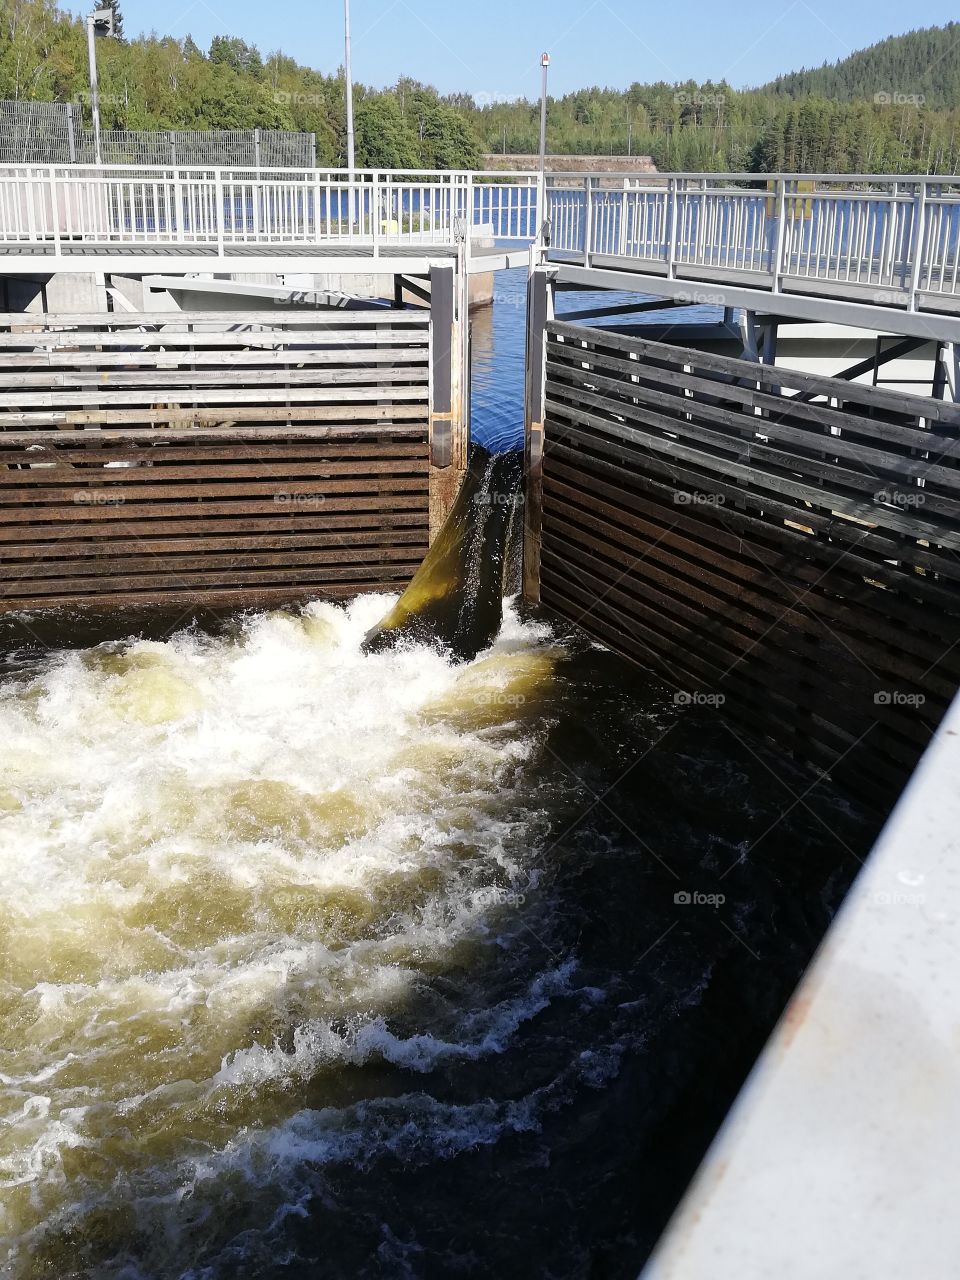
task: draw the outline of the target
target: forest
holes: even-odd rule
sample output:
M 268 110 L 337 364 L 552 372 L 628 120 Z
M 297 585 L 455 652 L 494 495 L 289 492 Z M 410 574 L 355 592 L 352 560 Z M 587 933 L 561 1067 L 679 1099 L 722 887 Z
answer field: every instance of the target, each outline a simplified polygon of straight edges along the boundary
M 590 86 L 548 101 L 548 148 L 553 154 L 650 155 L 660 170 L 687 171 L 956 173 L 960 159 L 960 22 L 893 37 L 829 66 L 793 72 L 758 88 L 736 89 L 725 82 L 635 83 L 625 90 Z M 124 36 L 119 0 L 111 0 L 119 36 L 98 41 L 102 121 L 105 128 L 156 129 L 291 129 L 315 133 L 318 164 L 337 165 L 345 161 L 345 98 L 343 73 L 328 75 L 304 66 L 281 51 L 264 52 L 234 36 L 217 36 L 205 52 L 190 37 Z M 490 102 L 464 94 L 443 94 L 411 78 L 401 77 L 387 89 L 354 84 L 357 164 L 366 167 L 446 169 L 480 167 L 487 152 L 535 153 L 539 143 L 539 102 L 522 100 Z M 0 0 L 0 99 L 73 102 L 85 113 L 89 107 L 85 25 L 49 0 Z

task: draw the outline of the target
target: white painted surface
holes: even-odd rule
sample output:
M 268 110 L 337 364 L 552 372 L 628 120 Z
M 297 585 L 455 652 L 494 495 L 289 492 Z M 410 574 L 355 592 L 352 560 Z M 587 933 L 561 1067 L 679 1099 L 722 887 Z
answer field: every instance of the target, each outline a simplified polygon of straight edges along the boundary
M 951 709 L 887 826 L 643 1275 L 643 1280 L 953 1280 L 960 1274 L 960 784 L 960 698 Z

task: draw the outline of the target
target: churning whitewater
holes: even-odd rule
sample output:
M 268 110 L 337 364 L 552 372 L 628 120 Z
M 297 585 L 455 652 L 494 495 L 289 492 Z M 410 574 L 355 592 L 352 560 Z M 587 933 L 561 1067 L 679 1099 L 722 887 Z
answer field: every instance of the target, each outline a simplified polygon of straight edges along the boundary
M 543 627 L 508 615 L 497 642 L 474 662 L 460 666 L 425 646 L 363 655 L 360 641 L 393 600 L 373 595 L 342 608 L 316 602 L 301 612 L 253 616 L 219 639 L 187 631 L 164 643 L 138 641 L 55 655 L 27 676 L 0 687 L 0 934 L 3 950 L 0 1026 L 0 1225 L 9 1275 L 211 1275 L 243 1255 L 324 1190 L 321 1170 L 343 1162 L 366 1168 L 383 1159 L 430 1160 L 537 1127 L 550 1090 L 451 1103 L 396 1080 L 414 1081 L 444 1063 L 473 1062 L 501 1053 L 520 1027 L 559 996 L 577 993 L 572 958 L 560 954 L 523 976 L 497 958 L 533 941 L 545 818 L 524 768 L 537 746 L 537 704 L 550 685 L 556 654 Z M 603 1073 L 602 1055 L 581 1069 Z

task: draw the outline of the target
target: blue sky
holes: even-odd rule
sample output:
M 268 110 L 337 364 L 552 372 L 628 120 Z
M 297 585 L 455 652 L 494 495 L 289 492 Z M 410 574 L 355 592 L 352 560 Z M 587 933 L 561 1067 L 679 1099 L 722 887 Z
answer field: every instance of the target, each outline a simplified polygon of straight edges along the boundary
M 960 17 L 955 0 L 737 0 L 672 0 L 435 0 L 352 0 L 354 78 L 379 87 L 404 74 L 432 83 L 442 91 L 460 90 L 492 97 L 539 96 L 539 54 L 546 48 L 552 55 L 550 90 L 559 94 L 592 83 L 622 88 L 634 81 L 726 78 L 735 86 L 761 83 L 781 72 L 833 61 L 888 35 Z M 144 30 L 182 37 L 189 32 L 203 49 L 215 34 L 239 35 L 265 52 L 278 48 L 303 63 L 331 73 L 342 63 L 342 0 L 174 0 L 161 7 L 153 0 L 121 0 L 128 35 Z

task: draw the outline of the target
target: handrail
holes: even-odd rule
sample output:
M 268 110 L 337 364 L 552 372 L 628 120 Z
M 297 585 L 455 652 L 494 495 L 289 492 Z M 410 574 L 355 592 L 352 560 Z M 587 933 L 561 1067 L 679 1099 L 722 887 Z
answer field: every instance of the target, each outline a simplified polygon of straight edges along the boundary
M 38 255 L 118 252 L 125 246 L 190 249 L 225 260 L 236 246 L 293 246 L 348 245 L 374 257 L 387 257 L 391 246 L 405 245 L 456 251 L 460 240 L 484 236 L 533 244 L 540 261 L 550 248 L 586 266 L 615 266 L 671 280 L 727 281 L 778 292 L 828 285 L 869 303 L 913 311 L 960 299 L 960 180 L 952 176 L 869 175 L 577 173 L 447 170 L 363 170 L 202 166 L 42 165 L 0 165 L 0 247 L 34 248 Z

